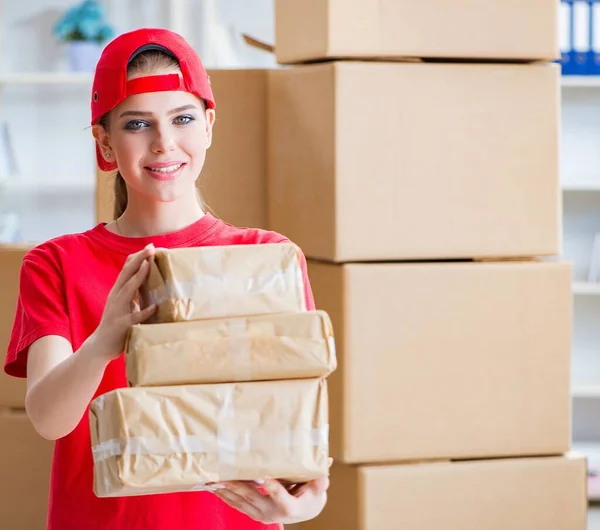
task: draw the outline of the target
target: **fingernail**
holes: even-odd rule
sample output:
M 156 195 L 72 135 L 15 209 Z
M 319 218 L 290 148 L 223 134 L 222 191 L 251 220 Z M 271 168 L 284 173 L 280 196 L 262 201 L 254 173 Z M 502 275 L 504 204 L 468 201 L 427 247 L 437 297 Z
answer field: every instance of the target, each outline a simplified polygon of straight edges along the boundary
M 154 247 L 153 243 L 149 243 L 145 248 L 146 249 L 150 249 Z
M 261 479 L 257 479 L 253 481 L 255 482 L 255 483 L 260 485 L 265 484 L 265 480 Z
M 224 489 L 226 488 L 226 486 L 222 484 L 215 484 L 211 485 L 211 488 L 215 490 Z

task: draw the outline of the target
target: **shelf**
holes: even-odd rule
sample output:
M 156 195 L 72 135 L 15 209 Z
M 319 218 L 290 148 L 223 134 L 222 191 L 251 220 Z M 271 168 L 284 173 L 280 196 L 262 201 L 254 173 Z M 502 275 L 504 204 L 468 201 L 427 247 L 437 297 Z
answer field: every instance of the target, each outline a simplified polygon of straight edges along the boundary
M 580 184 L 574 183 L 566 183 L 561 185 L 562 190 L 566 192 L 600 192 L 600 183 L 597 184 L 593 183 L 588 184 L 584 183 Z
M 561 76 L 561 84 L 563 87 L 582 88 L 600 88 L 600 76 Z
M 572 290 L 573 294 L 582 295 L 600 295 L 600 283 L 596 283 L 579 281 L 572 284 Z
M 600 476 L 598 473 L 600 470 L 600 443 L 594 442 L 572 442 L 570 454 L 575 454 L 583 456 L 587 459 L 588 473 L 588 500 L 594 502 L 600 501 Z
M 0 74 L 0 84 L 21 84 L 42 85 L 53 84 L 92 85 L 93 77 L 92 73 L 64 72 L 34 72 L 32 73 L 18 73 Z
M 50 180 L 46 182 L 39 182 L 28 180 L 0 180 L 0 198 L 4 195 L 9 196 L 20 195 L 44 195 L 78 193 L 95 193 L 95 180 L 88 178 L 84 175 L 79 177 L 73 177 L 69 179 L 55 180 Z
M 600 385 L 586 384 L 576 384 L 571 387 L 571 394 L 573 398 L 589 398 L 593 399 L 596 398 L 600 398 Z

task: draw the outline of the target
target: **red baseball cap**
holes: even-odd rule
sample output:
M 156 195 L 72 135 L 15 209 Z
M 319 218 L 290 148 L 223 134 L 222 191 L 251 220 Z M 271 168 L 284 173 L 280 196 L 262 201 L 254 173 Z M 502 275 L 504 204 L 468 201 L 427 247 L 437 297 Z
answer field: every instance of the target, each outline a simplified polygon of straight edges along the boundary
M 118 36 L 105 47 L 96 67 L 92 91 L 91 106 L 91 125 L 96 124 L 101 117 L 115 107 L 130 95 L 149 92 L 180 90 L 189 92 L 204 100 L 209 108 L 215 108 L 215 103 L 208 75 L 198 55 L 182 36 L 169 30 L 157 28 L 142 28 Z M 173 57 L 179 62 L 181 73 L 147 76 L 127 81 L 127 68 L 132 59 L 140 53 L 149 50 L 160 50 Z M 98 145 L 96 145 L 97 162 L 101 170 L 110 171 L 118 168 L 115 162 L 107 162 L 102 156 Z

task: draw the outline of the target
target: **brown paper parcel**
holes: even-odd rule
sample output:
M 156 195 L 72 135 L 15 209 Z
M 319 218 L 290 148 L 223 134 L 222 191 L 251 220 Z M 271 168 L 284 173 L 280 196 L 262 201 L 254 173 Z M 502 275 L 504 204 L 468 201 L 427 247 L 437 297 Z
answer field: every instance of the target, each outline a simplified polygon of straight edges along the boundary
M 142 309 L 154 303 L 159 307 L 148 323 L 161 323 L 247 315 L 305 311 L 306 307 L 300 249 L 292 243 L 213 246 L 174 249 L 158 249 L 150 264 L 149 273 L 140 290 L 140 305 Z
M 145 324 L 132 326 L 126 349 L 126 364 L 129 386 L 154 386 L 325 377 L 331 374 L 336 368 L 335 344 L 331 321 L 325 311 L 306 311 L 308 312 L 265 315 L 158 324 Z
M 328 404 L 326 379 L 316 379 L 182 386 L 121 388 L 95 398 L 90 407 L 90 421 L 94 468 L 94 492 L 99 497 L 126 496 L 205 489 L 207 482 L 227 480 L 252 480 L 272 478 L 298 483 L 328 475 Z

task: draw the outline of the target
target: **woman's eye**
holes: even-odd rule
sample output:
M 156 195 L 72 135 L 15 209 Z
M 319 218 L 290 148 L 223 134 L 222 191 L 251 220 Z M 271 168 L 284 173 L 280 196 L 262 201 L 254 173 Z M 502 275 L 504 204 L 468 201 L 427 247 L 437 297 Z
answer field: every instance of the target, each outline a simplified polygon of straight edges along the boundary
M 133 121 L 129 121 L 125 126 L 125 129 L 132 130 L 138 130 L 143 128 L 149 125 L 145 122 L 141 120 L 131 120 Z
M 184 115 L 182 116 L 178 116 L 178 117 L 174 119 L 174 123 L 178 125 L 182 125 L 187 124 L 191 122 L 195 119 L 193 116 L 189 115 Z

